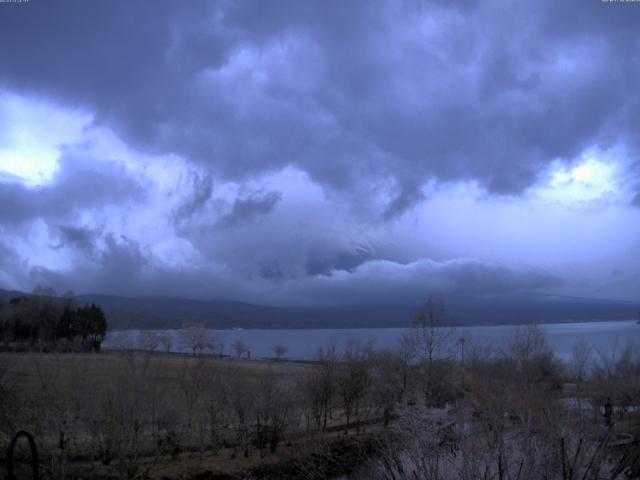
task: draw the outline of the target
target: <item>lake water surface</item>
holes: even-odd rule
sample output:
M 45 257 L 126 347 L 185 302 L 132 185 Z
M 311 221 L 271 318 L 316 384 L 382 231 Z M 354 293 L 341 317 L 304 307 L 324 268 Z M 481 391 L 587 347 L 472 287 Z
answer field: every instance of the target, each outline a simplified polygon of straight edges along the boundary
M 377 348 L 394 347 L 408 329 L 396 328 L 371 328 L 366 329 L 262 329 L 222 330 L 210 330 L 211 334 L 222 340 L 224 355 L 234 355 L 233 344 L 239 339 L 250 349 L 252 358 L 274 357 L 273 347 L 279 344 L 287 347 L 286 357 L 293 359 L 314 359 L 319 347 L 335 342 L 339 352 L 350 338 L 371 339 Z M 630 340 L 640 344 L 640 325 L 633 320 L 621 321 L 550 324 L 540 325 L 546 333 L 551 346 L 558 357 L 566 361 L 570 361 L 574 345 L 581 340 L 585 340 L 596 352 L 609 355 L 619 354 Z M 491 346 L 500 349 L 505 348 L 516 326 L 475 326 L 457 328 L 454 334 L 456 339 L 464 336 L 474 343 Z M 140 347 L 140 330 L 127 330 L 110 332 L 104 344 L 104 348 Z M 187 352 L 190 348 L 180 343 L 180 330 L 155 331 L 172 337 L 172 352 Z

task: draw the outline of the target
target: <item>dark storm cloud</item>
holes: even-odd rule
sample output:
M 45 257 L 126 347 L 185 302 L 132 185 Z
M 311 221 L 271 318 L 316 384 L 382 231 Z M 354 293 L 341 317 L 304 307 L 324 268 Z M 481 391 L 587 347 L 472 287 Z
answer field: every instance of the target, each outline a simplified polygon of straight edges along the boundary
M 468 2 L 462 7 L 442 2 L 409 3 L 325 2 L 92 2 L 67 0 L 63 2 L 31 2 L 18 8 L 4 6 L 0 18 L 0 42 L 20 47 L 2 49 L 0 85 L 18 92 L 33 92 L 94 111 L 96 122 L 111 127 L 130 144 L 156 152 L 174 152 L 203 163 L 217 175 L 232 179 L 247 178 L 294 163 L 322 185 L 347 191 L 356 183 L 393 178 L 397 189 L 383 215 L 390 218 L 421 200 L 420 186 L 427 178 L 475 180 L 493 192 L 518 193 L 535 182 L 542 167 L 555 158 L 570 159 L 588 145 L 608 145 L 620 141 L 635 145 L 632 128 L 640 117 L 637 58 L 639 46 L 635 39 L 640 12 L 633 4 L 617 5 L 596 0 L 557 2 Z
M 90 263 L 76 266 L 73 270 L 64 272 L 35 267 L 31 269 L 30 276 L 33 282 L 81 292 L 106 292 L 124 295 L 160 295 L 209 298 L 231 298 L 258 303 L 350 305 L 367 303 L 388 304 L 414 303 L 428 292 L 436 292 L 450 298 L 471 300 L 489 296 L 507 296 L 559 286 L 563 282 L 553 275 L 537 271 L 518 271 L 501 266 L 463 261 L 443 262 L 421 261 L 406 265 L 381 261 L 366 262 L 348 270 L 341 270 L 337 281 L 321 272 L 305 278 L 293 278 L 278 270 L 277 262 L 264 266 L 260 277 L 280 284 L 277 294 L 273 296 L 269 283 L 247 283 L 233 271 L 213 272 L 195 267 L 179 270 L 163 268 L 150 262 L 140 245 L 129 239 L 108 234 L 99 253 L 93 256 Z M 469 281 L 466 272 L 473 278 Z
M 265 193 L 254 193 L 248 196 L 235 199 L 231 211 L 222 217 L 219 224 L 223 226 L 231 226 L 239 224 L 252 222 L 258 218 L 271 212 L 275 206 L 280 200 L 283 195 L 279 192 L 272 191 Z
M 58 170 L 51 183 L 39 186 L 28 186 L 19 181 L 0 182 L 0 220 L 6 223 L 16 223 L 29 222 L 36 218 L 50 218 L 64 215 L 80 209 L 85 209 L 108 204 L 119 204 L 131 199 L 143 199 L 145 189 L 125 171 L 122 167 L 110 162 L 98 162 L 79 154 L 68 154 L 61 157 Z
M 384 213 L 384 217 L 387 219 L 393 218 L 401 214 L 408 209 L 414 206 L 424 199 L 425 197 L 418 185 L 413 185 L 405 184 L 402 189 L 398 192 L 396 197 L 390 202 Z
M 146 265 L 147 261 L 145 256 L 140 246 L 137 242 L 122 235 L 118 238 L 112 234 L 108 234 L 105 238 L 105 247 L 101 254 L 100 261 L 101 271 L 99 276 L 110 282 L 121 282 L 123 278 L 129 278 L 137 276 L 142 268 Z M 109 285 L 112 290 L 114 285 Z
M 327 252 L 327 251 L 310 251 L 305 266 L 305 271 L 310 275 L 330 275 L 337 271 L 345 271 L 352 272 L 359 266 L 374 256 L 375 253 L 365 248 L 360 248 L 354 252 L 341 250 Z
M 445 276 L 457 292 L 473 295 L 491 295 L 516 291 L 533 291 L 547 289 L 562 286 L 562 281 L 554 275 L 541 271 L 529 271 L 519 272 L 505 266 L 488 265 L 476 261 L 454 262 L 446 269 Z
M 54 271 L 37 265 L 31 268 L 30 275 L 34 282 L 49 285 L 56 285 L 57 289 L 90 292 L 112 292 L 122 294 L 142 293 L 141 289 L 145 284 L 145 278 L 148 273 L 148 259 L 140 245 L 134 240 L 130 239 L 123 235 L 117 236 L 112 233 L 106 234 L 99 239 L 101 246 L 96 245 L 98 238 L 85 232 L 81 233 L 75 228 L 71 236 L 75 238 L 82 237 L 92 247 L 88 250 L 84 250 L 88 261 L 75 266 L 73 270 L 69 272 Z M 67 237 L 70 229 L 66 229 Z M 83 247 L 76 243 L 76 247 Z
M 272 261 L 270 262 L 262 262 L 258 264 L 259 270 L 259 276 L 261 279 L 268 280 L 274 282 L 281 281 L 286 278 L 285 272 L 281 269 L 278 261 Z
M 24 4 L 0 4 L 0 91 L 91 117 L 96 125 L 84 125 L 89 151 L 103 151 L 91 138 L 114 134 L 115 152 L 126 151 L 126 166 L 85 154 L 82 146 L 64 146 L 60 167 L 50 183 L 33 187 L 0 172 L 0 226 L 4 237 L 24 240 L 21 251 L 0 251 L 0 274 L 19 283 L 30 269 L 32 281 L 82 291 L 196 296 L 227 295 L 251 301 L 387 302 L 414 301 L 431 289 L 477 296 L 559 288 L 563 284 L 553 274 L 470 260 L 454 260 L 470 251 L 482 258 L 500 256 L 499 247 L 470 248 L 475 234 L 490 243 L 497 238 L 485 233 L 469 207 L 443 207 L 444 212 L 420 213 L 429 192 L 452 187 L 445 182 L 469 182 L 498 196 L 520 194 L 537 182 L 550 161 L 572 161 L 588 147 L 603 151 L 621 144 L 631 158 L 638 158 L 640 147 L 635 127 L 640 120 L 639 7 L 591 0 L 516 2 L 497 0 L 483 2 L 245 1 L 135 1 L 33 0 Z M 14 233 L 38 219 L 45 219 L 57 257 L 32 255 L 45 233 Z M 470 238 L 448 242 L 439 235 L 440 228 Z M 638 185 L 638 165 L 626 171 L 630 185 Z M 631 201 L 640 208 L 640 192 Z M 530 238 L 522 244 L 538 248 Z
M 27 271 L 32 284 L 55 285 L 58 291 L 71 290 L 77 293 L 106 293 L 127 296 L 166 296 L 210 299 L 213 295 L 219 298 L 234 298 L 244 294 L 249 300 L 248 289 L 231 276 L 196 267 L 178 269 L 157 265 L 150 252 L 133 239 L 110 232 L 94 236 L 93 251 L 84 251 L 84 261 L 76 262 L 70 270 L 57 270 L 35 265 Z
M 0 241 L 0 288 L 5 288 L 13 283 L 14 284 L 21 284 L 27 280 L 26 262 L 16 250 L 10 246 Z
M 423 260 L 406 265 L 390 262 L 382 262 L 376 261 L 363 264 L 351 273 L 344 272 L 337 282 L 321 276 L 308 279 L 292 288 L 294 299 L 301 302 L 314 302 L 345 305 L 367 303 L 390 304 L 411 303 L 423 297 L 428 292 L 434 292 L 451 298 L 472 300 L 490 296 L 502 296 L 506 298 L 525 292 L 542 291 L 562 285 L 562 280 L 555 276 L 546 272 L 531 270 L 517 270 L 497 265 L 471 261 L 436 262 Z
M 191 189 L 189 193 L 182 203 L 178 207 L 173 214 L 174 223 L 179 223 L 183 220 L 187 219 L 193 215 L 202 211 L 213 194 L 213 181 L 210 175 L 202 177 L 198 175 L 193 175 L 191 181 Z
M 97 230 L 81 227 L 60 225 L 59 230 L 61 243 L 60 246 L 64 246 L 69 245 L 74 248 L 78 249 L 88 254 L 92 253 L 95 247 L 95 243 L 99 232 Z
M 13 263 L 19 258 L 15 251 L 8 246 L 3 243 L 0 243 L 0 268 L 5 268 L 8 264 Z

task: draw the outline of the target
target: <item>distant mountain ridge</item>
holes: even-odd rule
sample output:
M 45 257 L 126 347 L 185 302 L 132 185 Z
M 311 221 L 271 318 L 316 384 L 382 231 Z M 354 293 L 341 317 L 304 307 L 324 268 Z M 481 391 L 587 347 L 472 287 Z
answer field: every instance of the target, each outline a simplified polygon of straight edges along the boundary
M 238 328 L 364 328 L 405 327 L 410 325 L 418 305 L 360 305 L 337 307 L 279 307 L 259 305 L 233 301 L 215 300 L 210 301 L 167 297 L 127 297 L 99 294 L 83 294 L 76 297 L 79 303 L 94 303 L 102 307 L 108 318 L 111 329 L 164 329 L 179 328 L 188 323 L 197 323 L 221 329 Z M 578 321 L 640 319 L 640 302 L 630 302 L 537 295 L 516 297 L 471 300 L 465 299 L 445 298 L 447 316 L 454 324 L 462 325 L 513 324 L 541 322 L 549 323 Z M 0 289 L 0 299 L 5 300 L 28 293 Z

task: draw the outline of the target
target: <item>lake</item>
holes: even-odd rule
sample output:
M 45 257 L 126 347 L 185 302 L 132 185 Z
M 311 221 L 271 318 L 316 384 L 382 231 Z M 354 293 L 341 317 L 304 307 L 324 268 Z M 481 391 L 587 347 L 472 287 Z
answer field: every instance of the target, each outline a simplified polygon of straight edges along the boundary
M 314 358 L 320 346 L 325 346 L 332 342 L 336 342 L 339 352 L 350 338 L 372 340 L 377 348 L 394 347 L 407 330 L 400 328 L 372 328 L 368 329 L 266 329 L 210 330 L 211 334 L 223 340 L 223 354 L 234 355 L 233 346 L 234 342 L 241 340 L 251 352 L 251 358 L 273 357 L 273 346 L 284 345 L 287 349 L 286 358 L 310 360 Z M 570 362 L 574 345 L 581 340 L 585 340 L 595 351 L 610 355 L 619 354 L 630 340 L 640 344 L 640 326 L 633 320 L 619 321 L 549 324 L 541 325 L 557 357 Z M 455 332 L 456 339 L 464 336 L 474 343 L 492 346 L 499 349 L 505 348 L 516 326 L 491 326 L 458 327 Z M 140 330 L 123 330 L 109 333 L 103 345 L 106 348 L 139 347 Z M 153 332 L 170 336 L 172 340 L 171 350 L 175 352 L 188 352 L 189 348 L 180 343 L 180 330 L 153 331 Z

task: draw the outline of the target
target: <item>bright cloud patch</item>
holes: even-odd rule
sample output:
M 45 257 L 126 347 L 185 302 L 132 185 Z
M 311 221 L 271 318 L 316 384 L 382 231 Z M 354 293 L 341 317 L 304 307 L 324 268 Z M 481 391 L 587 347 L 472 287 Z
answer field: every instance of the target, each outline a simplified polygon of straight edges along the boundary
M 595 153 L 589 153 L 582 156 L 578 164 L 571 166 L 566 166 L 561 164 L 553 165 L 548 183 L 538 188 L 535 193 L 543 199 L 566 204 L 602 200 L 618 201 L 623 200 L 627 197 L 626 186 L 620 172 L 621 162 L 611 158 L 603 158 Z
M 90 116 L 63 109 L 43 101 L 0 92 L 0 174 L 16 176 L 29 185 L 40 185 L 49 181 L 58 168 L 58 159 L 65 145 L 77 142 L 81 137 L 83 128 L 92 120 Z

